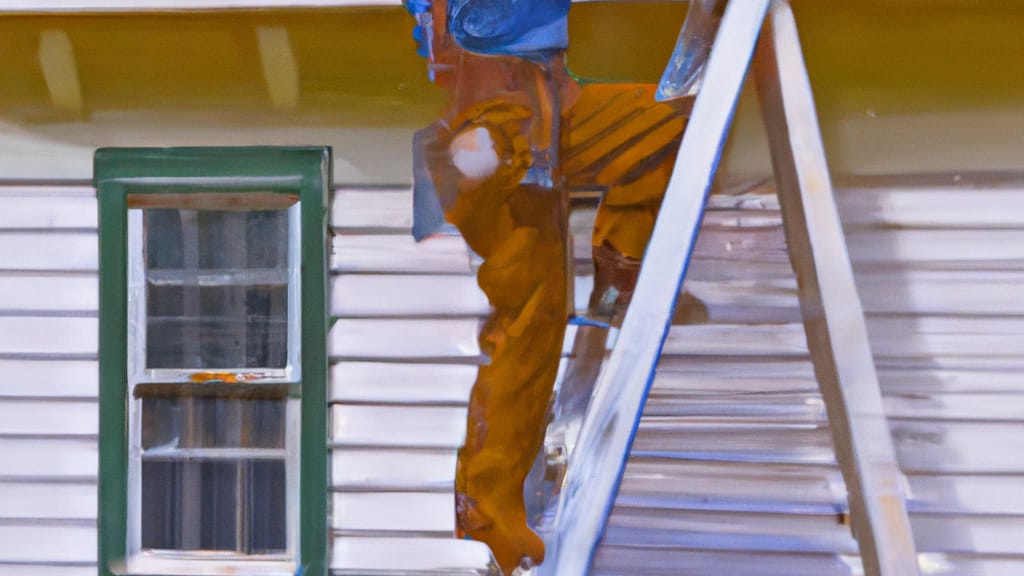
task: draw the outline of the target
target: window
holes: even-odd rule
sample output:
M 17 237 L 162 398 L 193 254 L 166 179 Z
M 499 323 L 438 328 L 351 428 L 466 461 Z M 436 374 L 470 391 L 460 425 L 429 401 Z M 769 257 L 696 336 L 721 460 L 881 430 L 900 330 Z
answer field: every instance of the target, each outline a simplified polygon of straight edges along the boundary
M 108 149 L 97 151 L 95 173 L 100 202 L 100 375 L 100 574 L 122 573 L 143 574 L 325 574 L 327 537 L 326 264 L 326 187 L 329 182 L 329 150 L 319 148 L 198 148 L 190 149 Z

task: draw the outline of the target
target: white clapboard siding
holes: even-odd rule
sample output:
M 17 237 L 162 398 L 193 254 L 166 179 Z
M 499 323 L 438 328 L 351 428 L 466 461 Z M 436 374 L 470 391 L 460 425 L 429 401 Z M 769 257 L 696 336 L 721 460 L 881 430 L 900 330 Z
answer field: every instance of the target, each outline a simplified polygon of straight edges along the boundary
M 697 259 L 720 259 L 729 262 L 744 262 L 749 261 L 790 263 L 782 227 L 773 227 L 764 229 L 718 228 L 705 228 L 699 232 L 692 256 Z M 743 265 L 722 263 L 722 265 Z
M 930 391 L 926 394 L 916 393 L 902 395 L 890 392 L 884 398 L 886 413 L 890 418 L 940 420 L 961 420 L 965 421 L 976 420 L 1024 421 L 1024 413 L 1019 404 L 1022 399 L 1015 395 L 1009 396 L 1004 393 L 941 393 L 937 391 Z M 1018 386 L 1021 380 L 1018 376 Z
M 0 231 L 0 254 L 4 254 L 0 261 L 0 271 L 58 271 L 95 272 L 98 268 L 98 235 L 94 232 L 16 232 Z
M 804 330 L 802 324 L 770 325 L 739 325 L 709 324 L 707 325 L 689 325 L 672 327 L 664 344 L 662 355 L 699 355 L 774 356 L 804 356 L 808 355 Z
M 82 576 L 95 574 L 98 446 L 96 440 L 98 429 L 98 366 L 94 359 L 97 351 L 98 264 L 97 213 L 94 189 L 86 186 L 6 186 L 0 186 L 0 303 L 0 483 L 0 574 L 15 576 Z
M 1019 477 L 1011 476 L 968 476 L 958 475 L 936 476 L 926 475 L 912 476 L 908 478 L 910 488 L 908 504 L 912 513 L 969 514 L 989 514 L 1002 515 L 1006 514 L 1024 516 L 1024 494 Z
M 98 445 L 95 438 L 34 438 L 0 437 L 0 479 L 93 479 L 97 476 L 98 462 Z
M 449 236 L 433 237 L 418 243 L 408 234 L 386 235 L 338 234 L 332 240 L 331 270 L 337 273 L 404 273 L 467 274 L 471 272 L 468 249 L 461 237 Z
M 334 193 L 331 211 L 331 226 L 336 230 L 344 232 L 363 232 L 372 231 L 410 234 L 413 222 L 413 198 L 411 189 L 361 189 L 339 188 Z
M 639 574 L 665 576 L 681 574 L 700 576 L 717 576 L 722 573 L 722 566 L 728 566 L 728 576 L 763 576 L 767 575 L 806 576 L 849 576 L 862 573 L 858 556 L 837 556 L 833 554 L 821 554 L 797 552 L 774 552 L 766 554 L 737 548 L 743 544 L 736 544 L 733 549 L 717 550 L 701 542 L 689 547 L 674 543 L 665 538 L 658 539 L 656 534 L 648 540 L 659 543 L 639 546 L 604 544 L 598 548 L 592 572 L 593 576 L 631 576 Z M 717 542 L 729 541 L 719 536 Z M 665 572 L 665 567 L 671 567 L 670 571 Z
M 95 564 L 83 563 L 54 565 L 46 563 L 40 564 L 6 563 L 0 565 L 0 572 L 6 575 L 17 576 L 96 576 L 97 572 L 97 568 Z
M 98 346 L 98 320 L 94 318 L 66 317 L 17 317 L 0 317 L 0 355 L 23 356 L 58 356 L 95 357 Z
M 663 354 L 659 361 L 655 379 L 665 378 L 666 384 L 661 385 L 688 388 L 691 381 L 699 382 L 701 378 L 707 378 L 712 384 L 716 381 L 736 379 L 740 390 L 744 390 L 745 381 L 753 392 L 765 388 L 769 390 L 800 390 L 810 380 L 816 382 L 812 366 L 806 359 L 796 358 L 768 358 L 752 356 L 724 363 L 718 357 L 684 356 L 677 357 Z M 766 380 L 792 380 L 779 384 L 764 381 Z
M 772 424 L 743 421 L 709 422 L 687 422 L 681 418 L 670 422 L 652 422 L 644 418 L 639 427 L 632 448 L 632 454 L 636 456 L 694 459 L 729 462 L 755 462 L 781 464 L 818 465 L 835 463 L 830 433 L 825 425 L 800 423 L 788 424 Z
M 331 402 L 363 403 L 438 404 L 466 404 L 477 373 L 477 367 L 470 365 L 368 362 L 340 362 L 333 365 L 330 370 Z
M 746 513 L 742 522 L 735 521 L 735 515 L 729 512 L 660 510 L 656 515 L 637 509 L 626 507 L 615 507 L 610 517 L 604 542 L 642 546 L 649 542 L 650 532 L 672 532 L 674 541 L 683 546 L 701 545 L 710 549 L 734 549 L 738 547 L 766 551 L 791 551 L 856 554 L 858 549 L 847 525 L 838 521 L 835 513 L 809 514 Z M 706 538 L 708 534 L 717 532 L 717 539 Z
M 773 190 L 765 192 L 749 192 L 737 194 L 713 193 L 708 197 L 707 208 L 708 212 L 719 212 L 727 213 L 731 211 L 742 210 L 764 212 L 779 212 L 780 206 L 777 194 Z
M 1018 576 L 1024 573 L 1024 559 L 1017 557 L 981 556 L 970 554 L 933 553 L 918 553 L 919 564 L 927 568 L 930 575 L 943 576 L 978 575 L 989 576 Z
M 684 291 L 699 301 L 708 322 L 725 324 L 780 323 L 801 322 L 799 302 L 794 280 L 770 279 L 763 282 L 738 280 L 721 282 L 687 281 L 684 285 Z
M 890 417 L 890 426 L 901 466 L 905 473 L 958 474 L 1024 474 L 1024 423 L 985 422 L 972 421 L 964 422 L 941 422 L 895 419 Z
M 458 448 L 464 442 L 467 408 L 461 407 L 413 406 L 335 405 L 331 407 L 332 427 L 332 442 L 337 446 L 372 446 L 393 447 Z
M 340 532 L 392 532 L 441 536 L 453 536 L 455 531 L 455 499 L 453 491 L 440 492 L 335 492 L 332 497 L 333 511 L 331 527 Z
M 1020 228 L 1024 223 L 1019 216 L 1024 213 L 1024 189 L 972 189 L 963 187 L 907 188 L 880 187 L 876 188 L 842 188 L 837 190 L 837 201 L 844 224 L 848 226 L 878 226 L 934 228 Z
M 919 552 L 931 552 L 973 554 L 1017 555 L 1021 554 L 1021 536 L 1024 532 L 1024 516 L 997 515 L 985 516 L 960 516 L 949 518 L 938 515 L 912 515 L 911 522 L 916 543 Z
M 657 508 L 743 510 L 761 511 L 842 509 L 846 508 L 846 493 L 839 469 L 822 466 L 778 466 L 768 467 L 755 463 L 633 458 L 627 463 L 617 504 L 632 506 L 649 506 Z
M 4 569 L 3 563 L 61 563 L 68 562 L 95 563 L 97 554 L 97 531 L 94 523 L 55 525 L 18 524 L 0 524 L 0 572 Z
M 738 396 L 745 395 L 813 393 L 819 390 L 817 381 L 807 375 L 789 374 L 759 374 L 759 369 L 766 366 L 762 363 L 753 363 L 750 367 L 743 363 L 731 363 L 731 374 L 725 369 L 722 374 L 707 374 L 662 368 L 657 371 L 651 393 L 661 395 L 684 394 L 696 399 L 704 397 L 713 397 L 725 394 Z
M 727 418 L 746 419 L 764 422 L 773 421 L 791 422 L 824 423 L 827 419 L 824 403 L 816 390 L 796 393 L 728 394 L 694 394 L 674 392 L 668 393 L 652 389 L 643 415 L 655 417 L 685 417 L 694 420 L 714 420 Z
M 12 436 L 23 435 L 60 435 L 93 436 L 98 435 L 98 402 L 90 400 L 57 400 L 45 399 L 23 400 L 0 399 L 0 435 Z
M 98 308 L 98 281 L 95 274 L 66 275 L 16 275 L 0 273 L 0 315 L 12 313 L 69 314 L 96 315 Z
M 394 448 L 388 449 L 374 448 L 335 448 L 332 452 L 332 485 L 336 490 L 355 491 L 379 490 L 392 491 L 451 491 L 454 484 L 456 457 L 456 451 L 451 448 L 435 450 Z
M 905 266 L 945 263 L 977 266 L 988 263 L 992 268 L 999 269 L 999 262 L 1017 269 L 1024 265 L 1024 229 L 1012 230 L 972 230 L 887 229 L 883 230 L 854 230 L 846 233 L 848 251 L 854 264 L 899 264 Z
M 980 270 L 969 272 L 957 271 L 904 269 L 906 270 L 864 271 L 856 275 L 858 291 L 866 313 L 881 313 L 955 315 L 1024 315 L 1024 292 L 1020 289 L 1024 284 L 1024 273 L 1018 271 Z
M 763 229 L 782 226 L 782 215 L 776 210 L 756 209 L 718 210 L 708 209 L 701 224 L 706 227 L 752 229 Z
M 927 371 L 878 368 L 878 373 L 883 392 L 887 394 L 932 394 L 972 392 L 977 393 L 994 393 L 1019 392 L 1024 386 L 1024 371 L 945 370 L 930 365 Z
M 97 203 L 95 199 L 95 190 L 91 188 L 44 188 L 40 189 L 0 187 L 0 229 L 15 230 L 93 230 L 97 228 Z M 67 191 L 67 195 L 51 193 Z
M 686 281 L 722 282 L 733 281 L 755 281 L 762 282 L 792 279 L 794 274 L 789 261 L 771 260 L 748 260 L 738 261 L 726 257 L 718 258 L 710 256 L 704 256 L 694 255 L 687 272 Z
M 490 576 L 495 574 L 492 555 L 487 545 L 476 541 L 447 538 L 377 537 L 336 537 L 334 541 L 331 568 L 337 576 L 406 576 L 411 573 L 428 574 L 435 576 Z
M 868 317 L 868 330 L 874 354 L 878 357 L 920 357 L 943 356 L 1000 357 L 1019 358 L 1024 350 L 1024 318 L 946 317 L 927 316 L 918 318 L 911 318 L 887 316 Z
M 342 317 L 404 317 L 427 316 L 486 316 L 490 310 L 488 299 L 479 287 L 475 277 L 470 275 L 404 275 L 398 278 L 394 275 L 355 274 L 338 276 L 333 281 L 330 301 L 332 315 Z
M 0 358 L 0 372 L 3 376 L 0 380 L 0 397 L 56 397 L 79 398 L 96 398 L 98 394 L 98 363 L 93 360 L 40 360 L 4 359 Z
M 481 355 L 477 338 L 479 320 L 474 318 L 462 319 L 373 319 L 340 319 L 335 322 L 328 335 L 328 349 L 330 357 L 336 359 L 401 359 L 406 361 L 425 360 L 448 360 L 477 361 Z
M 1011 371 L 1018 373 L 1024 373 L 1024 356 L 1017 355 L 977 356 L 971 355 L 958 354 L 950 355 L 888 356 L 875 355 L 875 363 L 878 369 L 898 371 L 918 370 L 926 373 L 934 372 L 961 371 L 965 372 L 978 371 L 1000 372 Z
M 0 519 L 38 519 L 55 520 L 59 519 L 94 520 L 97 516 L 97 487 L 95 483 L 30 483 L 22 481 L 0 482 Z

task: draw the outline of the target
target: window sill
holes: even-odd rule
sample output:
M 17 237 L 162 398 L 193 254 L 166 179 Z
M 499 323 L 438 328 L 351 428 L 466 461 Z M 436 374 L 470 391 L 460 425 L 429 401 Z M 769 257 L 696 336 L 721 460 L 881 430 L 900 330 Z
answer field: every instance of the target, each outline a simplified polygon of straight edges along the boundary
M 155 576 L 234 576 L 238 575 L 255 576 L 294 576 L 297 568 L 294 561 L 285 560 L 278 556 L 259 556 L 242 558 L 229 553 L 207 552 L 190 553 L 186 555 L 181 553 L 143 552 L 131 557 L 118 569 L 113 570 L 115 574 Z

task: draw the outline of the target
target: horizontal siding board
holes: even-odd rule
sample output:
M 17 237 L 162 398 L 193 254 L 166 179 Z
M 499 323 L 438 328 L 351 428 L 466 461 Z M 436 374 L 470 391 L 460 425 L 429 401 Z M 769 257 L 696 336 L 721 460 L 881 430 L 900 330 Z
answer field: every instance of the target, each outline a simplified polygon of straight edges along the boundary
M 739 391 L 748 390 L 752 391 L 769 390 L 805 390 L 808 381 L 816 382 L 812 364 L 803 358 L 782 358 L 747 356 L 730 358 L 729 362 L 723 362 L 720 358 L 696 356 L 687 357 L 663 355 L 659 360 L 656 375 L 656 381 L 662 381 L 661 386 L 688 388 L 690 382 L 700 382 L 702 378 L 709 380 L 702 386 L 709 387 L 719 386 L 722 379 L 735 378 L 740 386 Z
M 340 234 L 334 236 L 332 242 L 331 271 L 338 273 L 471 274 L 468 247 L 460 237 L 448 236 L 433 237 L 418 243 L 409 235 L 382 235 Z
M 98 343 L 98 319 L 67 317 L 62 318 L 46 317 L 0 317 L 0 355 L 8 355 L 17 356 L 24 355 L 88 357 L 96 357 Z
M 997 269 L 1002 262 L 1016 270 L 1024 264 L 1024 230 L 923 230 L 919 229 L 887 230 L 856 230 L 847 232 L 846 239 L 849 254 L 854 264 L 897 264 L 908 266 L 928 264 L 965 265 L 984 263 Z
M 483 316 L 489 314 L 490 308 L 487 298 L 477 284 L 475 277 L 467 275 L 343 275 L 333 279 L 330 303 L 331 315 L 346 317 L 406 317 L 429 316 Z
M 98 403 L 94 401 L 38 400 L 0 400 L 0 435 L 8 436 L 27 435 L 63 435 L 94 436 L 98 434 Z
M 395 532 L 404 534 L 445 535 L 453 536 L 455 531 L 455 502 L 454 493 L 408 492 L 335 492 L 332 497 L 333 509 L 332 528 L 343 533 L 360 531 L 375 532 Z
M 971 271 L 911 270 L 864 271 L 856 275 L 857 287 L 866 313 L 932 314 L 939 315 L 1024 315 L 1024 294 L 1018 288 L 1024 284 L 1024 273 L 992 270 Z
M 35 564 L 13 563 L 0 563 L 0 574 L 15 576 L 96 576 L 98 567 L 94 564 L 82 563 L 77 563 L 73 565 L 67 564 L 59 564 L 47 563 Z
M 695 257 L 691 259 L 686 278 L 687 281 L 719 282 L 724 281 L 782 281 L 792 279 L 794 274 L 789 261 L 746 261 L 738 262 L 725 258 Z
M 340 362 L 330 367 L 331 402 L 421 404 L 466 404 L 477 373 L 477 367 L 469 365 L 366 362 Z
M 933 553 L 920 553 L 919 562 L 922 566 L 927 567 L 929 576 L 975 576 L 1019 576 L 1024 573 L 1024 558 L 1017 554 L 1006 557 L 989 557 L 967 554 Z
M 671 544 L 638 546 L 605 544 L 598 547 L 591 576 L 634 576 L 638 574 L 662 576 L 722 576 L 724 566 L 728 566 L 728 576 L 759 576 L 774 575 L 797 576 L 853 576 L 863 574 L 858 556 L 840 556 L 833 553 L 775 552 L 768 553 L 746 550 L 713 550 L 704 546 L 692 547 Z
M 38 360 L 0 359 L 0 372 L 3 376 L 0 380 L 0 397 L 51 397 L 96 398 L 98 394 L 98 362 L 91 360 Z
M 335 405 L 331 407 L 332 430 L 332 445 L 339 446 L 419 447 L 424 448 L 459 448 L 464 441 L 467 409 L 460 407 Z
M 354 449 L 336 448 L 331 452 L 332 472 L 332 485 L 335 490 L 348 491 L 382 490 L 387 491 L 450 491 L 454 485 L 456 456 L 455 449 L 431 450 L 409 449 Z
M 875 364 L 880 370 L 907 371 L 917 370 L 926 375 L 930 371 L 942 372 L 961 371 L 967 372 L 974 371 L 990 371 L 997 375 L 1008 371 L 1024 372 L 1024 356 L 1017 355 L 1013 356 L 1000 355 L 996 356 L 982 356 L 958 354 L 953 355 L 909 356 L 895 356 L 875 355 Z
M 1022 555 L 1021 540 L 1024 531 L 1024 516 L 952 516 L 930 515 L 911 515 L 911 523 L 918 552 L 973 554 Z
M 748 192 L 736 194 L 713 193 L 708 198 L 707 208 L 708 212 L 720 211 L 727 212 L 741 210 L 771 212 L 780 212 L 780 206 L 777 194 L 773 191 Z
M 0 525 L 0 562 L 17 563 L 25 563 L 96 562 L 97 544 L 97 532 L 95 526 L 87 525 L 29 525 Z
M 808 355 L 803 324 L 773 325 L 741 325 L 707 324 L 696 325 L 673 326 L 669 332 L 662 351 L 662 356 L 677 355 L 726 355 L 800 357 Z
M 342 231 L 358 230 L 374 230 L 399 233 L 410 233 L 413 222 L 413 197 L 411 189 L 357 189 L 339 188 L 334 193 L 331 210 L 331 225 L 334 229 Z
M 911 512 L 921 514 L 1006 515 L 1024 516 L 1024 492 L 1020 476 L 954 475 L 937 476 L 929 475 L 918 476 L 912 475 L 908 477 L 910 488 L 908 506 Z
M 50 519 L 95 520 L 97 515 L 97 486 L 93 483 L 48 483 L 0 482 L 0 521 L 15 519 Z
M 971 370 L 944 370 L 933 366 L 926 370 L 879 369 L 878 374 L 883 393 L 888 394 L 922 394 L 926 395 L 948 393 L 993 393 L 1020 392 L 1024 386 L 1024 377 L 1020 370 L 993 371 Z
M 13 275 L 0 273 L 0 315 L 11 313 L 41 313 L 60 314 L 71 313 L 95 315 L 98 309 L 98 283 L 96 275 Z
M 719 394 L 692 394 L 675 391 L 669 392 L 655 389 L 650 392 L 643 415 L 653 417 L 687 417 L 694 421 L 724 419 L 748 420 L 762 422 L 795 422 L 812 423 L 825 422 L 827 418 L 824 403 L 818 391 L 751 394 L 729 393 L 723 391 Z
M 650 548 L 669 547 L 709 550 L 730 550 L 741 553 L 754 551 L 786 553 L 856 554 L 858 550 L 847 526 L 837 520 L 837 515 L 824 515 L 813 518 L 804 518 L 792 515 L 771 515 L 775 518 L 761 518 L 757 515 L 688 513 L 672 514 L 661 513 L 656 515 L 640 513 L 634 516 L 627 516 L 614 508 L 601 544 Z
M 0 437 L 0 479 L 92 479 L 96 477 L 98 468 L 98 443 L 96 439 L 73 438 L 22 438 Z
M 94 232 L 64 233 L 0 232 L 0 254 L 5 255 L 0 261 L 0 271 L 58 271 L 95 272 L 98 268 L 98 235 Z
M 91 189 L 77 189 L 91 191 L 93 196 L 74 195 L 70 196 L 59 196 L 51 194 L 42 195 L 25 190 L 29 195 L 11 195 L 6 189 L 0 195 L 0 229 L 55 229 L 95 229 L 97 225 L 97 203 L 94 196 L 95 191 Z
M 726 462 L 760 462 L 765 463 L 830 465 L 835 462 L 830 431 L 822 424 L 742 422 L 727 421 L 709 422 L 692 421 L 686 418 L 643 418 L 631 449 L 634 456 Z
M 475 361 L 479 359 L 480 351 L 477 339 L 479 321 L 475 319 L 341 319 L 334 323 L 328 337 L 328 349 L 331 359 L 366 359 L 370 360 L 399 359 L 408 361 L 425 360 L 454 360 Z
M 945 188 L 850 188 L 837 190 L 837 203 L 842 220 L 846 226 L 877 226 L 935 228 L 991 228 L 996 227 L 1019 228 L 1023 225 L 1019 215 L 1024 214 L 1024 189 L 993 189 Z
M 1024 423 L 983 422 L 939 422 L 895 419 L 890 418 L 890 427 L 901 467 L 907 474 L 1013 474 L 1024 475 Z
M 912 419 L 979 421 L 987 420 L 1024 422 L 1024 412 L 1021 408 L 1024 403 L 1024 395 L 1001 393 L 918 393 L 908 394 L 888 394 L 883 399 L 887 416 L 891 418 Z
M 693 255 L 694 259 L 714 259 L 723 261 L 723 265 L 739 266 L 743 262 L 768 262 L 789 263 L 789 256 L 787 251 L 784 232 L 781 227 L 747 229 L 735 228 L 702 228 L 698 233 Z
M 839 469 L 831 466 L 765 466 L 758 463 L 697 461 L 662 458 L 634 458 L 628 461 L 616 502 L 620 505 L 670 509 L 713 509 L 757 512 L 769 511 L 801 513 L 826 510 L 838 511 L 846 509 L 846 491 Z
M 873 352 L 878 357 L 902 357 L 958 356 L 1019 358 L 1024 347 L 1024 318 L 932 317 L 911 318 L 883 315 L 867 317 L 867 327 Z

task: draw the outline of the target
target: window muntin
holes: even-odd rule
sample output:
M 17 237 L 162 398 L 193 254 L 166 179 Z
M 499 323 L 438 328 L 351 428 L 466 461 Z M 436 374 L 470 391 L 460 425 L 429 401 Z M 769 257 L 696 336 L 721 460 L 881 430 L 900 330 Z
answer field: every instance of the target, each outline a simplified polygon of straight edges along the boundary
M 168 568 L 189 560 L 241 561 L 259 559 L 289 562 L 297 556 L 299 419 L 300 403 L 288 390 L 300 386 L 300 203 L 293 197 L 283 202 L 280 195 L 199 192 L 190 194 L 128 196 L 128 292 L 129 454 L 128 544 L 129 566 Z

